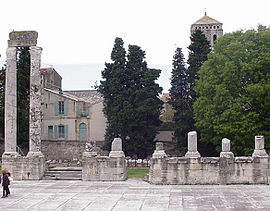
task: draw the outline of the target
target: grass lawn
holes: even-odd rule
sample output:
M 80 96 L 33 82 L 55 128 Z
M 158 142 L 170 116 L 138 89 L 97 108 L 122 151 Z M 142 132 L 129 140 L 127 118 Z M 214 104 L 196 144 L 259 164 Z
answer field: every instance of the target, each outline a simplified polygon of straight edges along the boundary
M 129 177 L 143 178 L 145 174 L 149 173 L 149 168 L 128 168 L 128 177 L 131 178 Z

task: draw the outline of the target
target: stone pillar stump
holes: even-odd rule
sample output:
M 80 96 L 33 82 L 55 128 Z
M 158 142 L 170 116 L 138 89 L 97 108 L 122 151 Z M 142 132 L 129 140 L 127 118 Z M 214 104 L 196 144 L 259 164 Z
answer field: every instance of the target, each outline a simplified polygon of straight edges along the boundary
M 220 157 L 230 158 L 234 158 L 234 154 L 230 151 L 230 140 L 226 138 L 225 138 L 223 139 L 222 140 L 222 152 L 220 153 Z
M 268 153 L 267 155 L 265 148 L 264 150 L 264 136 L 255 136 L 255 147 L 254 151 L 252 155 L 252 157 L 268 157 Z
M 197 150 L 197 133 L 196 131 L 192 131 L 188 133 L 188 151 L 185 155 L 185 157 L 196 158 L 197 158 L 201 157 L 200 153 Z

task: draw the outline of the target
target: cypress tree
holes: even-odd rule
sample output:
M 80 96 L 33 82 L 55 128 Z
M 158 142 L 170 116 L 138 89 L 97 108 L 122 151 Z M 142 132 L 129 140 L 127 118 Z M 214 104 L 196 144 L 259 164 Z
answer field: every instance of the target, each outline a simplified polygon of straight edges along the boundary
M 184 60 L 184 56 L 181 48 L 177 48 L 173 60 L 173 65 L 171 81 L 171 87 L 169 90 L 170 96 L 170 100 L 169 102 L 172 106 L 175 111 L 173 118 L 175 125 L 175 131 L 174 135 L 180 148 L 186 147 L 187 134 L 192 127 L 190 119 L 192 119 L 192 107 L 191 100 L 189 94 L 189 88 L 188 79 L 186 71 L 186 66 Z
M 162 106 L 162 102 L 159 100 L 158 95 L 163 89 L 154 81 L 160 76 L 160 70 L 151 69 L 147 68 L 147 64 L 145 61 L 145 53 L 140 47 L 133 45 L 129 45 L 129 52 L 127 56 L 128 60 L 126 60 L 126 53 L 123 44 L 124 44 L 121 38 L 116 38 L 114 47 L 111 55 L 112 63 L 106 63 L 105 68 L 102 72 L 102 80 L 97 90 L 104 96 L 104 113 L 107 119 L 106 136 L 105 138 L 107 143 L 105 148 L 109 149 L 112 139 L 119 136 L 123 141 L 123 148 L 127 156 L 128 155 L 143 158 L 153 152 L 153 141 L 157 132 L 157 128 L 160 124 L 159 116 Z
M 127 74 L 129 77 L 126 84 L 128 96 L 128 109 L 130 113 L 127 124 L 128 126 L 128 139 L 125 144 L 128 154 L 136 155 L 141 158 L 145 158 L 153 152 L 153 141 L 156 135 L 158 126 L 162 123 L 159 118 L 162 107 L 162 101 L 158 97 L 162 90 L 162 89 L 155 81 L 159 76 L 161 71 L 156 69 L 152 69 L 148 68 L 145 59 L 145 53 L 139 46 L 133 45 L 129 45 L 129 49 L 127 65 Z
M 104 113 L 107 119 L 107 124 L 105 138 L 106 142 L 105 149 L 109 150 L 112 141 L 115 137 L 119 137 L 124 138 L 121 136 L 122 132 L 122 125 L 121 116 L 122 116 L 121 112 L 123 108 L 123 88 L 124 88 L 123 84 L 126 61 L 126 52 L 124 48 L 124 43 L 122 39 L 117 37 L 112 51 L 111 56 L 112 63 L 105 63 L 105 68 L 102 72 L 102 78 L 105 80 L 100 81 L 100 86 L 99 84 L 98 91 L 104 96 Z

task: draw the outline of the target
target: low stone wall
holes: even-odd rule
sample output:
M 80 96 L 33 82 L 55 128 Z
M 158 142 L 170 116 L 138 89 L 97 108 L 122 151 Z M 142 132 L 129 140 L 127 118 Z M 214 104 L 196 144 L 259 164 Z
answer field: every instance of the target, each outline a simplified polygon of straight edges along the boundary
M 213 157 L 193 158 L 181 157 L 174 157 L 170 158 L 151 158 L 151 166 L 149 174 L 149 182 L 155 184 L 269 184 L 270 180 L 270 175 L 269 166 L 270 160 L 269 158 L 247 157 L 237 157 L 230 159 L 231 158 Z
M 98 152 L 92 151 L 84 152 L 82 158 L 82 180 L 91 181 L 122 181 L 127 179 L 127 167 L 124 153 L 122 150 L 122 143 L 120 138 L 116 138 L 112 143 L 112 149 L 109 155 L 110 156 L 101 156 L 96 153 Z
M 39 155 L 41 156 L 32 155 L 28 154 L 28 156 L 21 156 L 17 153 L 13 153 L 9 154 L 10 153 L 4 153 L 2 157 L 2 167 L 3 169 L 7 169 L 11 174 L 13 179 L 16 180 L 38 180 L 42 178 L 44 174 L 45 169 L 44 158 L 42 154 Z
M 227 139 L 222 140 L 222 151 L 219 157 L 201 157 L 199 152 L 197 150 L 197 136 L 195 132 L 189 134 L 188 147 L 188 151 L 184 157 L 168 157 L 162 147 L 162 143 L 158 143 L 150 162 L 150 169 L 148 179 L 149 182 L 155 184 L 270 184 L 270 158 L 264 150 L 264 138 L 258 135 L 255 139 L 255 149 L 252 157 L 234 157 L 233 153 L 230 150 L 230 141 Z

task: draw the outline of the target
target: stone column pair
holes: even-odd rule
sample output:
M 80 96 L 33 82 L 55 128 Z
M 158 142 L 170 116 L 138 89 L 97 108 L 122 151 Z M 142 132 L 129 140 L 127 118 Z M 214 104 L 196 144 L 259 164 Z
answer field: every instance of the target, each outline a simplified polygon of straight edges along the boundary
M 16 65 L 17 51 L 17 47 L 12 47 L 7 48 L 7 62 L 6 75 L 5 98 L 5 151 L 4 155 L 15 156 L 15 158 L 18 154 L 16 149 L 17 147 L 17 70 Z M 30 49 L 31 60 L 30 81 L 30 99 L 29 122 L 29 155 L 38 155 L 42 154 L 41 151 L 41 87 L 40 68 L 40 64 L 42 48 L 35 46 L 31 46 Z

